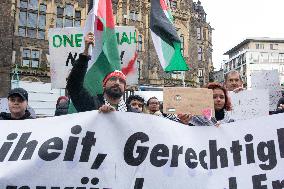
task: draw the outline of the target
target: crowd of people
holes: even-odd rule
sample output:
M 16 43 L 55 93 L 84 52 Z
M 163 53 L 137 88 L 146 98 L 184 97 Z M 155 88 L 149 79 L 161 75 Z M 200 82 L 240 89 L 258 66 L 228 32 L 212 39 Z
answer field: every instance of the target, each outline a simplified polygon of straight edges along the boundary
M 145 113 L 159 116 L 191 126 L 207 126 L 216 125 L 218 126 L 223 123 L 235 122 L 230 116 L 230 111 L 233 109 L 228 90 L 236 93 L 244 91 L 242 78 L 237 71 L 232 71 L 226 75 L 224 85 L 217 83 L 209 83 L 206 87 L 214 92 L 213 93 L 214 109 L 215 117 L 209 117 L 198 115 L 193 115 L 189 112 L 175 115 L 176 114 L 165 114 L 162 110 L 162 103 L 155 97 L 150 97 L 146 103 L 140 95 L 131 95 L 124 102 L 123 97 L 126 87 L 126 76 L 120 71 L 116 70 L 106 75 L 102 83 L 103 89 L 103 93 L 95 96 L 91 95 L 83 85 L 84 78 L 87 71 L 88 63 L 90 57 L 88 53 L 90 45 L 94 44 L 94 35 L 91 33 L 85 37 L 85 49 L 76 61 L 69 76 L 66 88 L 69 94 L 70 99 L 65 96 L 59 97 L 56 104 L 55 116 L 68 114 L 68 109 L 70 100 L 78 112 L 97 110 L 102 113 L 107 113 L 115 111 L 141 113 Z M 28 105 L 28 94 L 26 90 L 22 88 L 15 88 L 10 91 L 8 95 L 8 106 L 11 113 L 1 112 L 0 115 L 0 120 L 18 120 L 31 119 L 33 118 L 27 109 Z M 277 111 L 271 113 L 280 113 L 284 112 L 284 97 L 279 100 Z

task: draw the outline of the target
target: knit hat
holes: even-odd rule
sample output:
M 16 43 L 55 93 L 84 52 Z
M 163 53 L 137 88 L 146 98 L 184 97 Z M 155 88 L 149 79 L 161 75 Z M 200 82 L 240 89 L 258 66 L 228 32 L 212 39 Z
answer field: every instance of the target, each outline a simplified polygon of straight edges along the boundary
M 104 80 L 103 81 L 103 86 L 105 86 L 107 81 L 112 77 L 117 77 L 123 79 L 126 83 L 126 77 L 121 71 L 117 70 L 114 71 L 105 76 Z
M 61 100 L 64 99 L 65 101 L 69 101 L 69 98 L 66 96 L 60 96 L 57 100 L 56 106 L 57 105 L 58 105 Z

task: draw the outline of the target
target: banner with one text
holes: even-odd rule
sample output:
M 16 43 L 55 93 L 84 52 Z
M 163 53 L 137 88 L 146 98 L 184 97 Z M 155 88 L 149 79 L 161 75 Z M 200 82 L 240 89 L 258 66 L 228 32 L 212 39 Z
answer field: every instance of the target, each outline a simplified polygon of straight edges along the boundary
M 104 114 L 94 111 L 57 117 L 18 121 L 0 121 L 1 128 L 0 137 L 0 189 L 96 189 L 171 189 L 175 188 L 184 189 L 192 188 L 197 189 L 261 189 L 268 188 L 279 189 L 283 188 L 284 159 L 284 114 L 263 117 L 223 125 L 219 128 L 215 127 L 189 127 L 157 116 L 142 114 L 113 112 L 115 113 Z
M 48 60 L 50 63 L 50 68 L 52 88 L 65 88 L 66 86 L 67 79 L 75 61 L 75 60 L 79 58 L 79 53 L 82 53 L 84 48 L 84 43 L 83 28 L 79 27 L 67 27 L 65 28 L 50 28 L 48 32 L 49 40 L 49 49 L 50 55 L 48 56 Z M 133 85 L 138 84 L 138 71 L 137 58 L 135 59 L 136 48 L 137 44 L 137 34 L 134 26 L 117 26 L 115 29 L 117 38 L 118 48 L 120 55 L 121 64 L 123 68 L 128 70 L 127 79 L 127 85 Z M 135 61 L 131 64 L 132 59 Z

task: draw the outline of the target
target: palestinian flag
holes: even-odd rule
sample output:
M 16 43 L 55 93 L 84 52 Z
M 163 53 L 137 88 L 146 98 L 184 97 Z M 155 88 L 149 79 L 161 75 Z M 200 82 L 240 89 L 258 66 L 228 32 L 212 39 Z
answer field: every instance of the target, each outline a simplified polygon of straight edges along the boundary
M 88 69 L 84 82 L 84 86 L 93 94 L 102 94 L 103 91 L 102 86 L 102 81 L 105 75 L 115 70 L 121 70 L 120 64 L 120 60 L 118 51 L 117 40 L 115 30 L 115 26 L 113 17 L 112 6 L 112 0 L 90 0 L 89 10 L 84 29 L 84 35 L 92 31 L 95 35 L 95 45 L 92 50 L 91 54 L 92 58 L 89 62 Z
M 189 70 L 189 69 L 181 53 L 181 42 L 179 37 L 173 25 L 173 18 L 165 0 L 151 0 L 151 5 L 150 24 L 151 34 L 154 45 L 160 61 L 161 65 L 166 72 L 177 71 L 185 71 Z
M 117 40 L 115 30 L 115 26 L 113 17 L 112 6 L 112 0 L 89 0 L 89 9 L 88 14 L 84 28 L 84 35 L 88 34 L 89 32 L 93 32 L 95 36 L 95 44 L 92 49 L 91 55 L 91 59 L 88 64 L 88 70 L 85 77 L 84 82 L 84 86 L 90 93 L 94 95 L 103 93 L 103 89 L 102 84 L 103 78 L 109 73 L 115 70 L 121 70 L 120 60 L 118 51 Z M 69 109 L 69 112 L 75 112 L 74 106 L 72 104 Z

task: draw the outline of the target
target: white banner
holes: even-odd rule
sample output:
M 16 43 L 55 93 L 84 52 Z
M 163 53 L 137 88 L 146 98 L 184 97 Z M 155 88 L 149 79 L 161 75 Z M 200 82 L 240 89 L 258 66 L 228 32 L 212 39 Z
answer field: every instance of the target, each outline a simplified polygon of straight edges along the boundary
M 130 85 L 137 85 L 138 83 L 138 71 L 139 73 L 137 62 L 137 58 L 135 61 L 132 67 L 131 65 L 130 67 L 129 63 L 131 59 L 134 59 L 135 53 L 137 50 L 137 34 L 134 26 L 119 26 L 115 27 L 116 31 L 118 46 L 120 56 L 122 67 L 122 69 L 126 69 L 128 67 L 129 72 L 127 75 L 127 84 Z
M 279 74 L 277 70 L 262 70 L 260 71 L 253 71 L 251 74 L 251 88 L 254 89 L 268 89 L 269 91 L 269 99 L 270 105 L 269 103 L 270 111 L 272 111 L 276 110 L 278 101 L 282 96 L 280 83 Z
M 32 120 L 16 121 L 0 121 L 1 128 L 0 137 L 0 189 L 92 189 L 96 188 L 105 189 L 171 189 L 175 188 L 184 189 L 192 188 L 197 189 L 246 189 L 283 188 L 284 159 L 284 114 L 263 117 L 256 119 L 223 125 L 219 128 L 215 127 L 189 127 L 157 116 L 142 114 L 116 112 L 107 114 L 101 114 L 96 111 L 88 112 L 57 117 Z
M 49 40 L 49 54 L 48 60 L 50 63 L 50 67 L 52 88 L 66 88 L 66 80 L 72 68 L 72 65 L 79 56 L 79 53 L 83 52 L 84 40 L 83 29 L 79 27 L 69 27 L 65 28 L 50 28 L 48 32 Z M 120 26 L 116 27 L 116 31 L 118 46 L 118 48 L 120 55 L 122 67 L 127 67 L 130 60 L 133 58 L 136 51 L 137 38 L 135 28 L 131 26 Z M 138 71 L 137 62 L 136 60 L 130 72 L 127 76 L 127 84 L 131 85 L 138 83 Z
M 269 115 L 269 90 L 255 89 L 253 90 L 244 90 L 237 93 L 233 92 L 230 92 L 231 101 L 232 101 L 233 110 L 231 111 L 233 120 L 245 120 L 263 116 Z
M 6 98 L 0 98 L 0 112 L 9 112 L 8 101 L 8 99 Z

